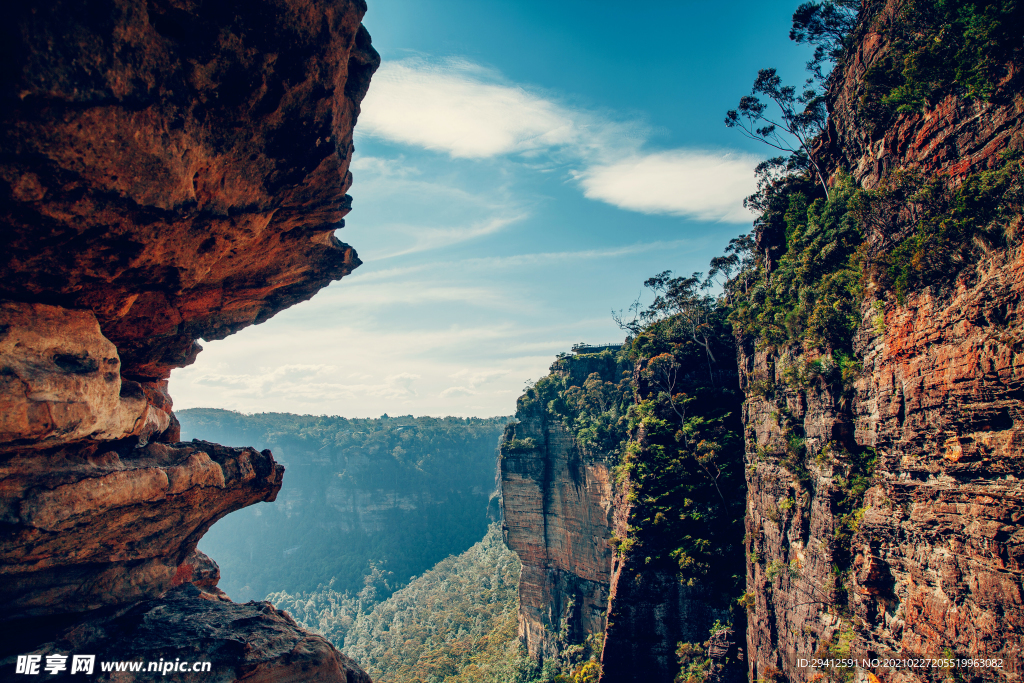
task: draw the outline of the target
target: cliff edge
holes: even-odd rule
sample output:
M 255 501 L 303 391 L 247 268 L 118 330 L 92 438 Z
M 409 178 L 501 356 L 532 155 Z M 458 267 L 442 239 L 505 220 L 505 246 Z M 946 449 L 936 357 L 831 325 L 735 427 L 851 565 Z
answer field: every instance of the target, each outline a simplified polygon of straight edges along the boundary
M 969 2 L 961 6 L 893 0 L 866 4 L 829 89 L 830 120 L 818 151 L 830 158 L 832 196 L 813 209 L 813 192 L 791 187 L 778 209 L 759 218 L 758 248 L 771 262 L 757 273 L 777 291 L 804 286 L 787 270 L 803 257 L 809 283 L 786 312 L 790 332 L 771 328 L 760 289 L 739 337 L 747 449 L 747 585 L 749 672 L 752 679 L 780 681 L 853 678 L 853 671 L 807 669 L 808 660 L 851 657 L 859 661 L 918 658 L 947 662 L 937 668 L 862 667 L 886 681 L 967 680 L 1020 681 L 1024 643 L 1021 603 L 1022 415 L 1021 297 L 1024 292 L 1024 265 L 1020 245 L 1020 155 L 1024 145 L 1024 98 L 1020 97 L 1020 9 L 1011 3 L 999 11 Z M 799 332 L 798 309 L 814 289 L 840 312 L 843 302 L 819 284 L 849 276 L 850 326 L 844 339 L 814 339 L 810 325 Z M 983 48 L 919 68 L 936 53 L 974 38 L 951 35 L 959 20 L 992 10 Z M 834 224 L 827 214 L 856 221 L 857 235 L 836 230 L 832 253 L 849 249 L 842 266 L 808 254 Z M 1000 44 L 1000 20 L 1012 38 Z
M 259 2 L 52 2 L 12 6 L 4 17 L 0 66 L 0 223 L 5 245 L 0 261 L 0 509 L 4 518 L 0 564 L 5 630 L 16 634 L 0 655 L 5 676 L 13 672 L 18 654 L 109 654 L 111 659 L 174 659 L 187 641 L 194 659 L 210 661 L 219 680 L 305 679 L 367 681 L 352 662 L 266 604 L 233 605 L 218 591 L 195 544 L 213 523 L 235 509 L 276 498 L 284 470 L 269 453 L 202 442 L 181 443 L 166 382 L 172 369 L 194 362 L 201 339 L 220 339 L 306 299 L 360 264 L 354 250 L 334 237 L 350 205 L 352 129 L 378 58 L 360 21 L 366 8 L 360 0 Z

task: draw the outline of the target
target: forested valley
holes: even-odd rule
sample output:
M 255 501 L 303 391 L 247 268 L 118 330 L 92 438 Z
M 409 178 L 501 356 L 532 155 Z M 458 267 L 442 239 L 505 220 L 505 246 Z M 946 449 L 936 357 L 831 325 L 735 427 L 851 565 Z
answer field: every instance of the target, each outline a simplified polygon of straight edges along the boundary
M 490 501 L 495 488 L 495 448 L 507 418 L 413 418 L 409 416 L 353 419 L 272 413 L 245 415 L 224 410 L 192 409 L 179 411 L 183 440 L 195 438 L 232 445 L 246 444 L 271 451 L 287 470 L 284 485 L 275 503 L 245 508 L 217 523 L 203 539 L 199 547 L 221 565 L 222 587 L 234 600 L 264 599 L 268 593 L 313 591 L 323 582 L 340 592 L 360 593 L 371 576 L 377 601 L 443 559 L 466 550 L 485 535 L 489 519 L 497 514 L 497 501 Z

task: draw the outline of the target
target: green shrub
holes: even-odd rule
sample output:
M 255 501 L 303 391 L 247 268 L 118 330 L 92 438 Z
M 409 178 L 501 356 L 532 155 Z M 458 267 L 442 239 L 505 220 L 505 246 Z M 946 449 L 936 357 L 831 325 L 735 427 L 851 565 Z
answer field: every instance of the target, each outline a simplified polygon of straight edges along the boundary
M 882 188 L 866 195 L 861 211 L 864 216 L 890 211 L 893 200 L 914 206 L 918 217 L 908 234 L 890 252 L 879 255 L 873 273 L 877 282 L 894 293 L 900 303 L 904 303 L 908 294 L 929 285 L 948 282 L 992 247 L 1005 246 L 1008 238 L 1012 238 L 1024 203 L 1024 188 L 1021 175 L 1022 164 L 1016 154 L 1008 154 L 997 168 L 969 174 L 958 187 L 950 189 L 946 178 L 925 179 L 909 174 L 902 174 L 889 180 Z
M 904 5 L 896 18 L 882 29 L 891 42 L 889 52 L 868 69 L 864 79 L 866 87 L 859 103 L 859 111 L 874 128 L 879 129 L 889 126 L 896 116 L 917 113 L 950 94 L 987 101 L 1002 87 L 1013 93 L 1014 83 L 1003 83 L 1013 72 L 1009 63 L 1020 59 L 1020 28 L 1024 23 L 1024 4 L 1017 0 L 912 0 Z
M 843 176 L 835 185 L 830 199 L 812 198 L 815 188 L 798 178 L 780 183 L 772 189 L 768 209 L 758 220 L 758 228 L 767 235 L 779 235 L 783 251 L 769 273 L 763 260 L 758 264 L 754 284 L 746 289 L 732 291 L 734 303 L 730 318 L 742 331 L 764 343 L 777 345 L 799 340 L 824 350 L 850 350 L 853 335 L 860 323 L 859 306 L 861 295 L 861 247 L 863 235 L 855 214 L 861 192 L 849 177 Z

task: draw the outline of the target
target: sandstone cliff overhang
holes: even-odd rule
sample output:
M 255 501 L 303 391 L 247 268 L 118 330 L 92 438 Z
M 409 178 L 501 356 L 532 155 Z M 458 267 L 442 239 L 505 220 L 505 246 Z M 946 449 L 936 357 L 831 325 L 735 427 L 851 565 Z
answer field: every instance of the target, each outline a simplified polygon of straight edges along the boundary
M 12 5 L 5 14 L 0 83 L 0 221 L 5 241 L 0 263 L 0 298 L 93 311 L 104 334 L 118 349 L 126 378 L 159 379 L 195 359 L 198 338 L 219 339 L 307 298 L 359 265 L 355 252 L 333 236 L 350 207 L 348 166 L 352 155 L 352 130 L 361 100 L 379 60 L 359 22 L 366 6 L 357 1 L 221 2 L 87 2 L 56 0 Z
M 309 666 L 311 651 L 323 680 L 364 680 L 357 667 L 280 615 L 245 615 L 219 595 L 207 560 L 196 559 L 195 544 L 215 520 L 238 508 L 275 498 L 284 473 L 270 452 L 198 442 L 181 443 L 166 382 L 172 369 L 194 362 L 201 339 L 220 339 L 308 298 L 360 264 L 354 250 L 334 237 L 350 207 L 352 130 L 378 58 L 360 21 L 367 7 L 361 0 L 227 0 L 210 4 L 192 0 L 46 0 L 7 7 L 0 31 L 0 535 L 0 598 L 21 652 L 61 650 L 61 628 L 72 623 L 113 634 L 130 622 L 140 651 L 150 646 L 139 624 L 172 613 L 193 615 L 221 640 L 237 637 L 250 621 L 258 638 L 245 647 L 245 657 L 224 664 L 241 675 L 253 676 L 252 661 L 282 680 Z M 160 597 L 194 583 L 201 596 Z

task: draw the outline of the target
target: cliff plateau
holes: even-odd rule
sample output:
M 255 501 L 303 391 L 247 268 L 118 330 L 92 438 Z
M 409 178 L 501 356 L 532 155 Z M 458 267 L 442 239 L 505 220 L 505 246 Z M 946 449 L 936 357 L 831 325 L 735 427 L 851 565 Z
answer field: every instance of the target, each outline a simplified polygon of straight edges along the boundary
M 266 604 L 233 605 L 217 589 L 195 544 L 211 525 L 230 511 L 276 497 L 284 473 L 269 451 L 181 442 L 166 383 L 171 369 L 191 363 L 200 349 L 197 339 L 219 339 L 303 300 L 360 264 L 353 250 L 333 237 L 349 207 L 352 128 L 378 58 L 360 21 L 366 7 L 360 2 L 131 2 L 57 0 L 9 7 L 3 26 L 0 65 L 0 332 L 0 508 L 3 521 L 0 566 L 6 632 L 19 634 L 4 645 L 2 669 L 9 675 L 19 654 L 110 653 L 110 659 L 177 657 L 187 641 L 195 659 L 211 661 L 219 680 L 369 680 L 352 662 Z

